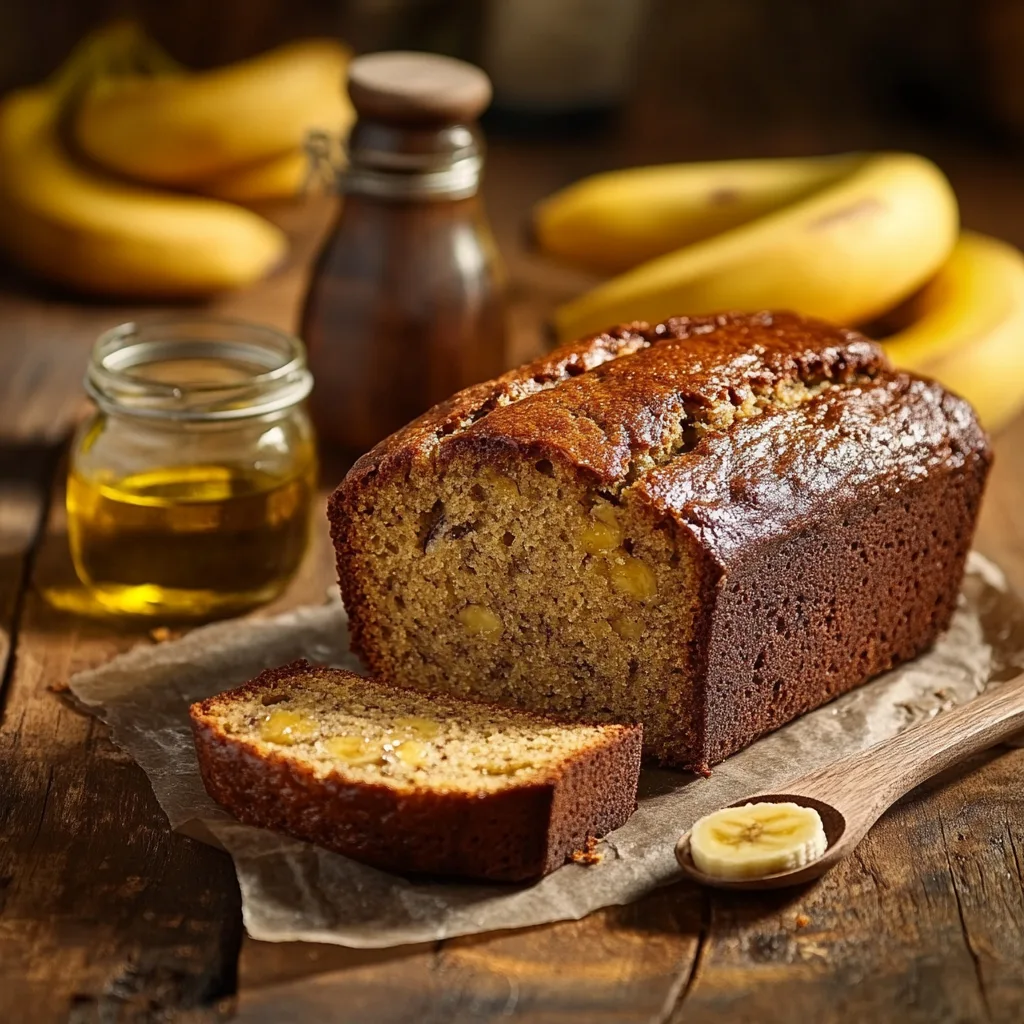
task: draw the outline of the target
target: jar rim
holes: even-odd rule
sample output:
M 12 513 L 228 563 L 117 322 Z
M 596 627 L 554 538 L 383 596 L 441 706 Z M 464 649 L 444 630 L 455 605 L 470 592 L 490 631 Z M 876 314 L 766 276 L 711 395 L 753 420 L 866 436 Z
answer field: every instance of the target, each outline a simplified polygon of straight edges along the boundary
M 312 387 L 312 376 L 307 368 L 305 347 L 299 337 L 265 324 L 211 314 L 167 313 L 140 317 L 102 332 L 93 348 L 84 382 L 86 391 L 104 411 L 139 417 L 196 422 L 232 420 L 256 417 L 290 408 L 306 398 Z M 175 366 L 185 376 L 176 377 Z

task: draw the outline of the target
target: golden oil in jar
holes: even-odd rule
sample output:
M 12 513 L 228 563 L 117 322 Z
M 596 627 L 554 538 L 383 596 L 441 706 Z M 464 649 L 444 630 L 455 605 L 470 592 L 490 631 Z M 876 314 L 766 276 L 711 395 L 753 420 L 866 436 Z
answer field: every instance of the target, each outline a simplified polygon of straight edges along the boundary
M 283 478 L 249 468 L 212 465 L 179 466 L 139 472 L 107 484 L 90 480 L 73 471 L 68 480 L 69 539 L 77 575 L 107 609 L 125 614 L 200 617 L 240 610 L 269 601 L 282 591 L 298 569 L 307 544 L 310 504 L 316 485 L 313 459 L 309 458 L 301 473 Z
M 206 316 L 170 315 L 123 325 L 102 336 L 95 347 L 85 384 L 98 409 L 80 429 L 71 453 L 67 494 L 69 543 L 76 574 L 98 604 L 110 612 L 167 619 L 206 618 L 240 612 L 272 599 L 283 590 L 298 570 L 308 542 L 310 508 L 316 491 L 315 442 L 304 402 L 312 384 L 301 341 L 272 328 Z

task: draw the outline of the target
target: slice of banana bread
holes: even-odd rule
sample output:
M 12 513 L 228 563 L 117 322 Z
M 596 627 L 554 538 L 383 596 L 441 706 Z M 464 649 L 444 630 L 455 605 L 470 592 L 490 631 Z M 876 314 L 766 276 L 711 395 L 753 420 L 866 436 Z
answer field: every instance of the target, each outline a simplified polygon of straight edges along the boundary
M 330 499 L 329 513 L 355 649 L 375 674 L 403 685 L 455 692 L 579 718 L 643 722 L 646 752 L 666 764 L 704 770 L 758 736 L 924 650 L 950 621 L 990 459 L 987 440 L 968 405 L 931 381 L 893 370 L 880 347 L 857 333 L 789 314 L 762 313 L 687 318 L 621 327 L 574 344 L 441 404 L 363 456 Z
M 642 733 L 640 726 L 574 724 L 478 702 L 405 690 L 346 672 L 299 662 L 266 672 L 244 686 L 193 705 L 190 712 L 201 773 L 209 795 L 245 823 L 278 830 L 385 869 L 507 881 L 527 880 L 554 870 L 590 840 L 622 826 L 635 808 Z

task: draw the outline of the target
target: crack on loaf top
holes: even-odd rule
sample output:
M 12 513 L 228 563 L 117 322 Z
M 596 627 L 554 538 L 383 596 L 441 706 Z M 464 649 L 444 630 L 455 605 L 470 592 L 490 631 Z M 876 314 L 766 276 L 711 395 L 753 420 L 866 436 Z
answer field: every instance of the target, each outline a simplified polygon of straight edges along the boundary
M 787 314 L 732 315 L 706 318 L 681 318 L 637 331 L 637 338 L 615 356 L 602 358 L 586 370 L 571 377 L 561 371 L 537 386 L 533 378 L 517 400 L 505 389 L 488 413 L 445 437 L 442 447 L 451 454 L 471 446 L 511 446 L 550 454 L 596 473 L 596 483 L 616 493 L 636 483 L 647 473 L 693 449 L 709 430 L 728 430 L 734 422 L 804 404 L 829 387 L 853 387 L 891 369 L 880 348 L 857 334 Z
M 770 397 L 776 387 L 852 382 L 855 377 L 891 370 L 880 347 L 859 334 L 787 313 L 728 314 L 697 317 L 675 317 L 653 326 L 642 322 L 625 325 L 568 345 L 493 380 L 468 388 L 432 409 L 384 441 L 357 462 L 346 481 L 349 486 L 361 485 L 377 472 L 409 472 L 413 464 L 448 458 L 466 444 L 493 448 L 532 446 L 550 451 L 596 473 L 598 486 L 622 488 L 661 459 L 674 457 L 699 438 L 693 429 L 725 429 L 737 418 L 763 411 L 766 403 L 787 400 L 781 391 Z

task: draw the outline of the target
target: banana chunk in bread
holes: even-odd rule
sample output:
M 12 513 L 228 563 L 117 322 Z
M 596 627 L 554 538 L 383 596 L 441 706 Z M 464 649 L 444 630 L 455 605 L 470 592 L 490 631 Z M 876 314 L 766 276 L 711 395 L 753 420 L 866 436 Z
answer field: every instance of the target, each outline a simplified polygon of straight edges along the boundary
M 437 406 L 361 458 L 334 494 L 328 508 L 354 647 L 375 674 L 401 684 L 452 692 L 582 719 L 643 722 L 646 754 L 665 764 L 704 770 L 754 739 L 924 650 L 950 622 L 991 455 L 971 407 L 934 382 L 893 370 L 880 347 L 857 333 L 783 312 L 676 318 L 657 325 L 632 324 L 577 342 Z
M 642 732 L 639 726 L 575 724 L 457 698 L 404 690 L 346 672 L 299 662 L 266 672 L 244 686 L 193 705 L 190 712 L 201 773 L 210 796 L 244 822 L 281 831 L 385 869 L 507 881 L 527 880 L 554 870 L 589 841 L 623 825 L 635 808 Z

